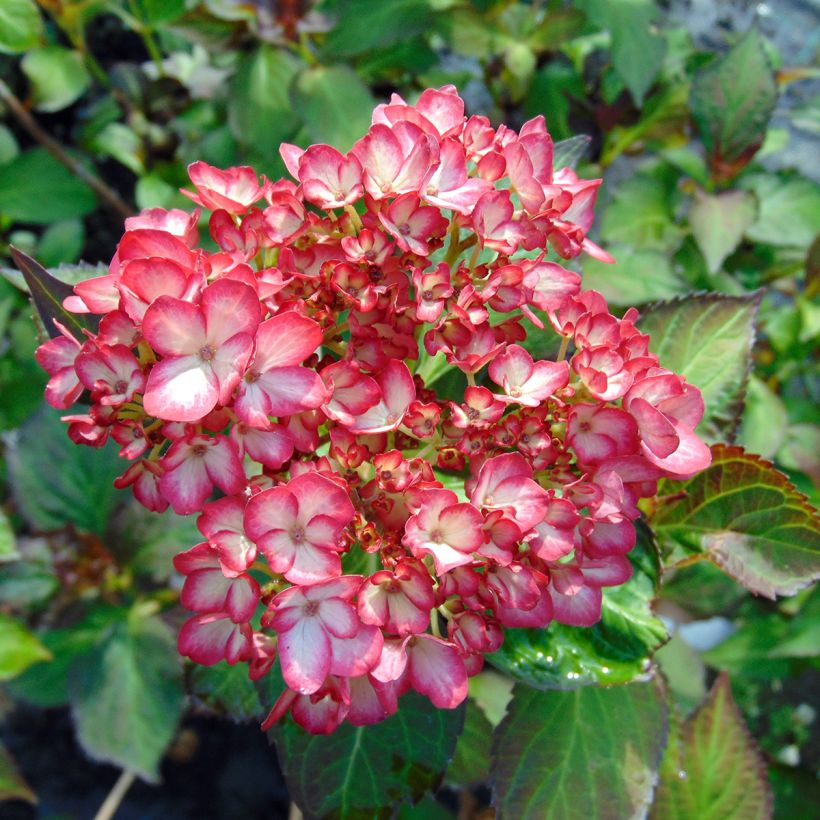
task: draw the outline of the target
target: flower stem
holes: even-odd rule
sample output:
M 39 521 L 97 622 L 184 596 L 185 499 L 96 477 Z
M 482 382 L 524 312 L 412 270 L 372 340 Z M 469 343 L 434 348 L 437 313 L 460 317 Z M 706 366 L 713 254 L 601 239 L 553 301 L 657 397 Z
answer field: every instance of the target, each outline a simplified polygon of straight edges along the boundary
M 132 771 L 128 770 L 123 771 L 95 815 L 93 820 L 111 820 L 119 807 L 126 794 L 136 778 L 136 774 Z

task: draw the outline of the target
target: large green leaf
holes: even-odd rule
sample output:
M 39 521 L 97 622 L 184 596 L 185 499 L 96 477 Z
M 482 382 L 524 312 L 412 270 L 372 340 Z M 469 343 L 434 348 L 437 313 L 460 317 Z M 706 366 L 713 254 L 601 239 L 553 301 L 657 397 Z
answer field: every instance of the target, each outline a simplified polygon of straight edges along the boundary
M 0 212 L 13 220 L 38 224 L 45 224 L 86 215 L 96 208 L 97 200 L 91 189 L 76 177 L 64 166 L 42 148 L 36 148 L 24 152 L 0 167 Z
M 662 179 L 642 173 L 626 181 L 620 185 L 610 206 L 604 212 L 601 230 L 602 238 L 607 242 L 619 242 L 641 249 L 668 251 L 678 244 L 681 231 L 673 222 L 668 186 Z
M 37 803 L 36 796 L 19 772 L 12 757 L 4 746 L 0 743 L 0 802 L 7 800 L 23 800 L 33 804 Z
M 590 684 L 610 684 L 627 682 L 646 672 L 653 652 L 668 638 L 665 626 L 652 612 L 652 603 L 656 594 L 659 571 L 656 549 L 648 529 L 643 525 L 638 525 L 639 542 L 629 555 L 634 571 L 633 577 L 624 585 L 603 590 L 602 619 L 592 627 L 573 627 L 554 623 L 545 629 L 508 629 L 501 649 L 489 657 L 492 663 L 529 685 L 542 688 L 570 689 Z
M 662 66 L 666 50 L 666 41 L 655 29 L 653 23 L 657 13 L 656 3 L 651 0 L 577 0 L 577 4 L 587 15 L 591 24 L 611 33 L 611 50 L 613 67 L 631 93 L 637 104 L 641 105 L 645 95 L 652 85 Z
M 174 637 L 169 628 L 148 608 L 152 605 L 141 604 L 129 611 L 125 619 L 113 625 L 105 640 L 91 652 L 76 659 L 69 672 L 69 692 L 79 740 L 85 750 L 93 759 L 106 761 L 135 772 L 150 782 L 158 781 L 158 765 L 175 732 L 184 702 L 180 661 Z
M 342 65 L 328 67 L 318 66 L 308 68 L 298 75 L 294 84 L 294 109 L 300 112 L 311 142 L 331 144 L 341 151 L 347 151 L 369 128 L 374 100 L 369 90 L 350 67 Z
M 685 294 L 689 289 L 687 285 L 674 271 L 667 254 L 659 250 L 645 249 L 636 249 L 610 242 L 607 247 L 616 259 L 615 264 L 608 264 L 587 256 L 583 261 L 583 280 L 585 289 L 593 289 L 602 293 L 610 304 L 622 306 L 633 306 L 675 297 Z
M 764 820 L 772 814 L 772 796 L 766 775 L 766 766 L 732 697 L 728 678 L 721 674 L 715 683 L 705 703 L 685 721 L 679 731 L 672 734 L 661 769 L 661 779 L 651 813 L 652 820 L 723 820 L 730 817 L 745 820 Z
M 697 432 L 708 442 L 732 440 L 740 420 L 748 375 L 752 364 L 751 351 L 755 336 L 755 321 L 761 293 L 741 296 L 728 296 L 717 294 L 699 294 L 658 304 L 644 312 L 639 323 L 640 330 L 651 335 L 650 348 L 659 358 L 662 366 L 683 375 L 703 393 L 706 411 Z
M 264 158 L 277 156 L 279 144 L 293 136 L 300 126 L 300 119 L 291 104 L 290 86 L 302 63 L 286 50 L 262 44 L 256 51 L 244 58 L 232 80 L 228 105 L 228 116 L 231 130 L 238 142 L 257 156 Z
M 757 211 L 756 202 L 752 195 L 744 191 L 733 190 L 715 194 L 697 192 L 689 214 L 689 219 L 695 239 L 705 258 L 709 272 L 714 274 L 719 271 L 723 262 L 738 246 L 744 234 L 755 220 Z
M 586 687 L 569 692 L 542 692 L 517 684 L 506 716 L 494 733 L 491 772 L 495 803 L 500 820 L 543 817 L 552 820 L 597 820 L 642 817 L 649 805 L 668 730 L 666 696 L 659 678 L 615 687 Z
M 464 721 L 464 706 L 451 710 L 438 709 L 422 696 L 411 691 L 401 699 L 397 713 L 381 723 L 365 727 L 355 727 L 345 723 L 329 736 L 310 735 L 289 720 L 278 725 L 272 731 L 290 794 L 308 818 L 389 818 L 399 804 L 405 801 L 417 802 L 426 792 L 437 787 L 449 762 Z
M 50 658 L 52 654 L 42 644 L 35 635 L 19 622 L 8 616 L 0 613 L 0 681 L 8 680 L 18 675 L 31 665 Z
M 221 661 L 217 664 L 207 667 L 195 664 L 190 670 L 187 687 L 195 703 L 200 702 L 219 715 L 235 721 L 262 721 L 264 715 L 257 689 L 249 678 L 247 665 L 243 664 L 228 665 L 226 661 Z
M 808 249 L 820 230 L 820 184 L 801 175 L 756 174 L 740 181 L 741 186 L 755 191 L 759 204 L 758 218 L 747 231 L 747 236 L 754 241 L 780 246 L 795 247 Z
M 173 571 L 172 559 L 178 553 L 188 549 L 201 541 L 202 537 L 196 526 L 195 517 L 178 515 L 169 509 L 160 514 L 148 510 L 135 500 L 129 500 L 116 514 L 111 521 L 105 540 L 119 563 L 128 566 L 134 573 L 148 576 L 156 582 L 166 582 Z
M 21 62 L 21 67 L 31 83 L 31 94 L 35 109 L 46 112 L 55 112 L 67 107 L 81 97 L 90 84 L 91 79 L 85 66 L 82 55 L 77 51 L 54 45 L 50 45 L 28 51 Z
M 690 104 L 692 115 L 708 155 L 713 175 L 719 179 L 731 179 L 744 167 L 764 142 L 768 122 L 777 101 L 777 85 L 759 33 L 754 28 L 724 56 L 713 60 L 695 76 L 691 87 Z
M 79 622 L 69 627 L 46 630 L 39 637 L 52 656 L 50 660 L 33 665 L 8 685 L 13 696 L 44 708 L 62 706 L 68 703 L 68 670 L 76 659 L 90 652 L 105 639 L 113 625 L 126 619 L 127 611 L 121 607 L 97 604 L 89 610 Z
M 816 512 L 786 478 L 769 463 L 736 447 L 717 445 L 712 448 L 713 462 L 709 468 L 686 482 L 663 482 L 659 494 L 675 493 L 679 500 L 660 505 L 650 521 L 661 545 L 672 560 L 693 559 L 710 560 L 752 592 L 774 599 L 778 595 L 791 595 L 820 577 L 820 531 Z
M 52 275 L 36 261 L 12 246 L 11 253 L 13 260 L 22 273 L 31 300 L 40 318 L 44 328 L 52 339 L 62 335 L 54 323 L 56 319 L 79 341 L 85 340 L 84 330 L 93 328 L 93 323 L 88 314 L 79 314 L 70 312 L 63 307 L 63 299 L 74 294 L 73 287 Z
M 0 4 L 0 52 L 9 53 L 20 53 L 37 45 L 43 37 L 43 22 L 34 0 L 4 0 Z
M 348 57 L 361 54 L 408 39 L 426 30 L 431 24 L 431 3 L 426 0 L 394 0 L 390 2 L 374 3 L 370 0 L 345 0 L 340 5 L 340 18 L 338 23 L 329 33 L 323 47 L 324 54 L 329 58 Z
M 744 411 L 738 441 L 746 450 L 760 455 L 765 458 L 772 458 L 778 451 L 785 439 L 788 425 L 788 412 L 782 399 L 762 380 L 752 374 L 749 380 Z
M 44 405 L 14 434 L 9 435 L 6 453 L 11 488 L 16 507 L 33 529 L 40 531 L 56 530 L 72 523 L 77 529 L 103 535 L 120 495 L 113 485 L 113 481 L 124 469 L 115 447 L 94 448 L 77 446 L 67 436 L 65 426 L 60 420 L 61 412 Z
M 464 727 L 458 739 L 453 759 L 446 772 L 445 783 L 450 787 L 461 788 L 473 786 L 486 782 L 489 776 L 490 748 L 493 727 L 483 711 L 472 698 L 467 700 Z

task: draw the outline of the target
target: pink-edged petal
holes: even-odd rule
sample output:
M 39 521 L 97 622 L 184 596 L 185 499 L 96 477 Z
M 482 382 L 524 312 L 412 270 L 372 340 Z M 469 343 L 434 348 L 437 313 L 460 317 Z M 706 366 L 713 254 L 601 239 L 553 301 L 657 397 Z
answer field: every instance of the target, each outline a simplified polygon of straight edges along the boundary
M 186 515 L 199 511 L 213 491 L 213 485 L 208 476 L 204 460 L 200 458 L 188 458 L 176 467 L 163 473 L 159 481 L 160 490 L 164 498 L 169 501 L 176 514 Z
M 410 638 L 403 639 L 385 639 L 378 662 L 370 672 L 376 680 L 386 683 L 397 680 L 404 674 L 408 663 L 408 658 L 406 646 Z
M 288 367 L 300 364 L 315 351 L 322 341 L 323 333 L 317 322 L 293 311 L 288 311 L 266 320 L 259 325 L 257 336 L 257 350 L 253 367 L 261 373 L 273 368 Z
M 679 447 L 679 439 L 675 427 L 667 417 L 643 398 L 637 397 L 630 401 L 628 409 L 638 424 L 640 435 L 643 441 L 652 453 L 659 458 L 664 458 L 672 454 Z
M 284 572 L 285 578 L 292 583 L 301 585 L 314 583 L 335 577 L 341 574 L 341 561 L 337 553 L 329 550 L 314 546 L 307 542 L 301 542 L 295 552 L 293 563 L 290 569 Z
M 258 538 L 257 543 L 259 550 L 265 557 L 273 571 L 277 573 L 287 573 L 293 565 L 297 552 L 297 546 L 288 532 L 284 530 L 271 530 Z
M 337 638 L 351 638 L 357 634 L 360 628 L 360 623 L 355 610 L 351 604 L 339 598 L 331 598 L 323 601 L 319 606 L 318 615 L 328 633 Z
M 219 389 L 218 380 L 211 366 L 195 355 L 167 358 L 153 366 L 147 382 L 144 397 L 144 408 L 149 415 L 169 421 L 191 422 L 199 420 L 213 410 L 219 400 Z
M 325 403 L 329 397 L 329 393 L 320 375 L 305 367 L 297 366 L 289 366 L 274 369 L 260 376 L 256 384 L 267 396 L 267 414 L 275 416 L 285 416 L 316 408 Z
M 164 356 L 178 356 L 198 353 L 207 343 L 205 319 L 200 309 L 189 302 L 167 296 L 161 296 L 148 308 L 143 319 L 142 332 L 148 342 L 154 350 Z
M 382 633 L 377 627 L 368 625 L 362 624 L 357 634 L 350 638 L 337 638 L 329 635 L 332 653 L 331 668 L 331 673 L 348 677 L 353 677 L 367 673 L 375 667 L 381 656 L 384 640 Z
M 220 390 L 219 397 L 219 403 L 225 405 L 230 403 L 232 393 L 238 383 L 250 357 L 253 347 L 253 337 L 246 333 L 239 333 L 222 344 L 215 352 L 210 364 L 217 378 Z
M 205 289 L 202 296 L 202 305 L 209 343 L 217 347 L 238 333 L 255 334 L 261 318 L 261 310 L 258 296 L 249 285 L 230 279 L 224 278 L 216 281 Z
M 333 481 L 314 472 L 310 472 L 298 476 L 290 481 L 287 486 L 289 491 L 298 499 L 300 518 L 304 521 L 309 521 L 318 515 L 325 515 L 337 520 L 342 527 L 347 525 L 353 518 L 355 511 L 348 493 Z
M 575 595 L 564 595 L 558 592 L 551 585 L 549 589 L 553 605 L 553 616 L 556 621 L 563 624 L 575 626 L 592 626 L 600 620 L 601 614 L 602 593 L 600 587 L 584 586 Z
M 289 527 L 296 521 L 299 507 L 298 502 L 294 495 L 285 487 L 280 486 L 268 489 L 252 497 L 245 508 L 244 515 L 244 524 L 245 530 L 250 538 L 255 541 L 271 530 L 281 530 Z
M 216 436 L 214 444 L 207 449 L 204 459 L 208 475 L 212 482 L 227 494 L 240 493 L 248 482 L 235 443 L 225 436 Z
M 184 624 L 179 632 L 178 644 L 179 652 L 196 663 L 207 666 L 213 665 L 225 659 L 230 665 L 249 657 L 252 645 L 252 632 L 249 624 L 234 624 L 224 612 L 195 616 Z
M 310 694 L 318 690 L 329 673 L 331 661 L 331 650 L 329 638 L 319 618 L 315 617 L 303 617 L 294 627 L 279 636 L 279 654 L 283 677 L 288 686 L 303 694 Z
M 411 686 L 417 691 L 427 696 L 436 707 L 451 709 L 459 705 L 467 697 L 467 676 L 463 661 L 457 649 L 452 645 L 432 636 L 425 635 L 411 638 L 408 647 L 408 669 Z
M 676 450 L 665 458 L 659 458 L 643 443 L 642 447 L 645 458 L 661 469 L 668 475 L 676 479 L 686 479 L 708 467 L 712 461 L 712 456 L 709 447 L 693 432 L 684 429 L 680 427 L 676 427 L 679 440 L 679 444 Z

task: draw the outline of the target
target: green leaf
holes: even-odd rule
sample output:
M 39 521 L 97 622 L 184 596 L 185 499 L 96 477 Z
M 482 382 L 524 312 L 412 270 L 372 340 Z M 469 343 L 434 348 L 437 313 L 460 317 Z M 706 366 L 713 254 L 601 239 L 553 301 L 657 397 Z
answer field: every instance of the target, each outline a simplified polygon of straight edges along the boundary
M 7 53 L 21 53 L 39 44 L 43 37 L 43 22 L 34 0 L 4 0 L 0 5 L 0 52 Z
M 369 90 L 349 66 L 338 65 L 329 67 L 315 66 L 302 71 L 296 78 L 293 89 L 294 110 L 299 111 L 304 120 L 310 141 L 330 144 L 344 153 L 369 129 L 374 100 Z
M 123 621 L 128 611 L 120 607 L 97 604 L 76 624 L 70 627 L 48 630 L 41 635 L 42 642 L 51 654 L 52 659 L 43 663 L 37 663 L 8 685 L 12 696 L 45 708 L 67 705 L 69 698 L 67 686 L 68 671 L 75 660 L 91 651 L 105 639 L 113 624 Z
M 659 506 L 650 522 L 662 548 L 675 560 L 688 557 L 709 560 L 752 592 L 773 599 L 778 595 L 792 595 L 820 576 L 820 531 L 816 512 L 786 478 L 769 463 L 736 447 L 717 445 L 712 448 L 713 462 L 709 468 L 686 482 L 663 482 L 659 490 L 661 496 L 671 493 L 686 494 L 679 500 Z
M 758 218 L 747 231 L 747 236 L 753 241 L 775 245 L 808 249 L 820 230 L 820 184 L 798 175 L 782 176 L 770 174 L 758 174 L 742 180 L 741 184 L 755 192 L 759 205 Z
M 116 446 L 100 448 L 79 447 L 70 440 L 60 417 L 64 412 L 44 406 L 9 438 L 6 453 L 12 494 L 16 507 L 32 528 L 38 531 L 51 531 L 72 523 L 77 529 L 103 535 L 120 496 L 112 481 L 124 470 Z
M 753 28 L 727 54 L 712 61 L 695 76 L 691 86 L 690 105 L 693 118 L 708 156 L 713 175 L 720 180 L 731 180 L 746 165 L 762 144 L 766 134 L 766 128 L 777 101 L 777 88 L 773 72 L 765 51 L 763 42 L 757 30 Z
M 764 820 L 771 817 L 773 806 L 772 796 L 766 775 L 766 766 L 756 745 L 749 733 L 732 696 L 728 678 L 721 674 L 715 683 L 705 703 L 683 723 L 681 730 L 672 735 L 661 769 L 661 778 L 650 817 L 657 820 L 723 820 L 728 817 L 750 820 Z
M 180 516 L 169 509 L 160 514 L 147 510 L 135 500 L 128 500 L 111 520 L 106 540 L 119 563 L 123 565 L 127 564 L 134 573 L 147 576 L 159 583 L 166 583 L 173 571 L 172 559 L 178 553 L 188 549 L 202 540 L 193 516 Z
M 432 12 L 428 0 L 392 0 L 388 3 L 374 3 L 370 0 L 345 0 L 340 5 L 339 23 L 328 33 L 322 51 L 327 58 L 352 57 L 408 39 L 424 31 L 430 26 Z
M 34 634 L 21 624 L 9 616 L 0 613 L 0 681 L 5 681 L 15 677 L 33 664 L 50 658 L 51 654 L 42 644 Z
M 688 287 L 673 270 L 667 255 L 659 250 L 635 250 L 629 247 L 614 243 L 607 246 L 616 260 L 615 264 L 608 264 L 587 256 L 583 261 L 583 276 L 584 288 L 598 290 L 612 304 L 622 306 L 638 305 L 682 295 L 688 291 Z
M 664 676 L 673 702 L 684 713 L 688 713 L 701 703 L 706 694 L 706 670 L 699 654 L 687 644 L 679 634 L 674 634 L 667 644 L 660 648 L 655 655 L 655 660 Z
M 123 123 L 113 122 L 108 124 L 97 133 L 89 142 L 89 148 L 98 154 L 111 157 L 126 167 L 139 177 L 145 173 L 145 148 L 143 139 L 131 128 Z
M 653 22 L 657 14 L 657 8 L 653 0 L 578 0 L 577 4 L 587 15 L 588 20 L 597 27 L 610 33 L 612 61 L 615 70 L 631 93 L 637 105 L 640 105 L 661 69 L 666 51 L 666 41 L 654 28 Z
M 765 458 L 772 458 L 778 451 L 785 439 L 788 422 L 788 413 L 784 404 L 780 397 L 770 389 L 764 381 L 752 374 L 748 384 L 744 411 L 738 441 L 746 450 L 760 455 Z
M 188 690 L 195 703 L 200 702 L 219 715 L 235 721 L 262 721 L 264 713 L 257 690 L 248 675 L 248 667 L 244 664 L 229 665 L 223 660 L 217 664 L 207 667 L 193 664 L 188 677 Z
M 648 529 L 639 523 L 637 545 L 629 555 L 635 573 L 625 585 L 604 589 L 601 620 L 592 627 L 575 627 L 554 623 L 545 629 L 507 629 L 502 649 L 488 657 L 491 663 L 531 686 L 542 688 L 570 689 L 591 684 L 611 684 L 628 682 L 645 673 L 652 653 L 668 639 L 665 626 L 652 612 L 652 603 L 656 594 L 659 571 L 656 549 Z
M 668 251 L 677 245 L 681 234 L 680 228 L 673 223 L 668 189 L 663 181 L 642 173 L 622 183 L 616 192 L 614 200 L 605 210 L 600 233 L 605 242 L 619 242 L 641 249 Z
M 0 563 L 11 561 L 17 559 L 19 555 L 16 549 L 14 533 L 10 522 L 4 511 L 0 508 Z
M 21 62 L 21 67 L 31 83 L 31 95 L 34 108 L 39 111 L 55 112 L 67 107 L 80 98 L 90 85 L 91 80 L 80 52 L 56 45 L 50 45 L 31 50 L 26 53 Z
M 167 23 L 177 19 L 185 12 L 186 0 L 138 0 L 138 7 L 140 8 L 141 16 L 146 22 L 153 26 L 163 23 Z
M 0 124 L 0 165 L 6 164 L 19 155 L 20 151 L 17 141 L 13 133 L 6 125 Z
M 13 220 L 38 224 L 47 224 L 86 215 L 96 208 L 97 202 L 92 190 L 43 149 L 37 148 L 24 152 L 9 162 L 0 166 L 0 212 Z
M 52 268 L 62 263 L 73 263 L 78 259 L 85 243 L 85 231 L 82 221 L 77 219 L 52 223 L 44 232 L 37 247 L 37 255 L 42 265 L 48 268 Z
M 37 804 L 37 797 L 20 774 L 11 755 L 0 742 L 0 802 L 8 800 L 22 800 L 33 804 Z
M 755 337 L 755 321 L 762 292 L 741 296 L 728 296 L 717 294 L 698 294 L 658 304 L 643 313 L 639 322 L 639 330 L 650 335 L 650 350 L 658 355 L 662 366 L 682 375 L 702 392 L 706 410 L 697 432 L 709 443 L 733 439 L 740 420 L 748 375 L 752 364 L 751 351 Z
M 703 655 L 704 660 L 717 669 L 750 678 L 790 676 L 792 659 L 811 659 L 817 656 L 820 645 L 820 593 L 816 587 L 810 594 L 810 598 L 794 616 L 788 617 L 780 612 L 764 615 L 754 612 L 745 620 L 733 634 Z
M 357 728 L 345 722 L 330 736 L 310 735 L 289 720 L 275 727 L 270 733 L 276 744 L 289 792 L 307 817 L 368 818 L 388 818 L 399 804 L 408 800 L 416 803 L 427 792 L 436 788 L 451 757 L 464 720 L 464 706 L 451 710 L 438 710 L 423 696 L 410 692 L 401 699 L 397 713 L 380 724 Z
M 704 193 L 698 190 L 695 196 L 695 200 L 689 212 L 689 220 L 695 239 L 705 258 L 708 271 L 714 274 L 720 270 L 723 262 L 738 246 L 744 234 L 755 220 L 757 211 L 755 198 L 746 191 L 727 191 L 714 195 Z
M 113 626 L 106 640 L 89 653 L 76 660 L 69 672 L 69 692 L 79 740 L 87 754 L 93 759 L 112 763 L 135 772 L 150 782 L 159 781 L 158 765 L 176 730 L 176 725 L 181 715 L 184 701 L 182 689 L 181 666 L 175 639 L 169 628 L 143 604 L 135 606 L 123 620 Z
M 554 139 L 559 140 L 554 149 L 554 168 L 557 170 L 563 167 L 575 167 L 566 162 L 563 155 L 568 143 L 579 144 L 583 155 L 591 140 L 585 136 L 573 137 L 569 124 L 570 96 L 582 98 L 584 93 L 582 78 L 572 66 L 557 61 L 548 63 L 539 69 L 533 78 L 525 103 L 526 113 L 530 118 L 542 113 L 546 117 L 549 130 Z
M 506 717 L 494 732 L 491 770 L 494 798 L 499 820 L 543 817 L 552 820 L 575 820 L 579 818 L 622 818 L 643 816 L 649 805 L 668 730 L 665 692 L 659 678 L 615 687 L 585 687 L 569 692 L 542 692 L 517 684 Z
M 489 777 L 490 755 L 490 748 L 493 726 L 480 708 L 472 699 L 468 699 L 466 708 L 464 728 L 458 739 L 453 759 L 448 768 L 444 783 L 453 788 L 467 788 L 487 782 Z
M 79 341 L 85 338 L 83 330 L 92 329 L 93 325 L 86 314 L 77 314 L 66 310 L 62 303 L 66 297 L 73 295 L 73 288 L 53 276 L 36 261 L 11 245 L 11 254 L 15 263 L 22 273 L 32 302 L 38 313 L 44 328 L 52 339 L 62 335 L 53 322 L 58 321 Z
M 228 104 L 228 119 L 232 133 L 241 145 L 248 147 L 262 157 L 277 156 L 279 144 L 292 137 L 299 128 L 300 120 L 292 108 L 289 88 L 301 65 L 300 61 L 283 49 L 262 45 L 254 52 L 243 59 L 231 82 Z

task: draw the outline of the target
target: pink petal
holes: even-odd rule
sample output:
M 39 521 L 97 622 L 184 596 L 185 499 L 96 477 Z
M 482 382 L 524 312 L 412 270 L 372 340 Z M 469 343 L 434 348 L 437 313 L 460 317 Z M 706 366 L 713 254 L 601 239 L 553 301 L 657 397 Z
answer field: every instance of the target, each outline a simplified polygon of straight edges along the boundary
M 250 286 L 234 280 L 224 278 L 216 281 L 205 289 L 202 296 L 202 305 L 209 343 L 217 347 L 238 333 L 255 334 L 261 318 L 261 310 L 258 296 Z
M 257 336 L 257 350 L 254 360 L 254 368 L 260 372 L 264 372 L 274 367 L 292 366 L 300 364 L 315 351 L 322 341 L 323 333 L 318 323 L 293 311 L 287 311 L 264 321 L 259 326 Z
M 143 319 L 142 330 L 144 336 L 154 350 L 164 356 L 175 356 L 195 354 L 207 345 L 207 340 L 204 315 L 196 306 L 188 302 L 168 296 L 161 296 L 147 309 Z
M 321 687 L 330 670 L 331 658 L 330 641 L 319 618 L 315 617 L 303 617 L 294 627 L 279 636 L 279 655 L 283 677 L 288 686 L 301 693 L 308 694 L 315 692 Z
M 449 709 L 457 707 L 467 696 L 467 675 L 461 656 L 454 646 L 431 636 L 424 635 L 412 638 L 408 644 L 408 669 L 411 686 L 417 691 L 427 696 L 436 707 Z
M 379 662 L 384 642 L 383 635 L 377 627 L 362 624 L 357 634 L 350 638 L 336 638 L 329 636 L 332 650 L 331 673 L 348 677 L 352 677 L 367 673 Z

